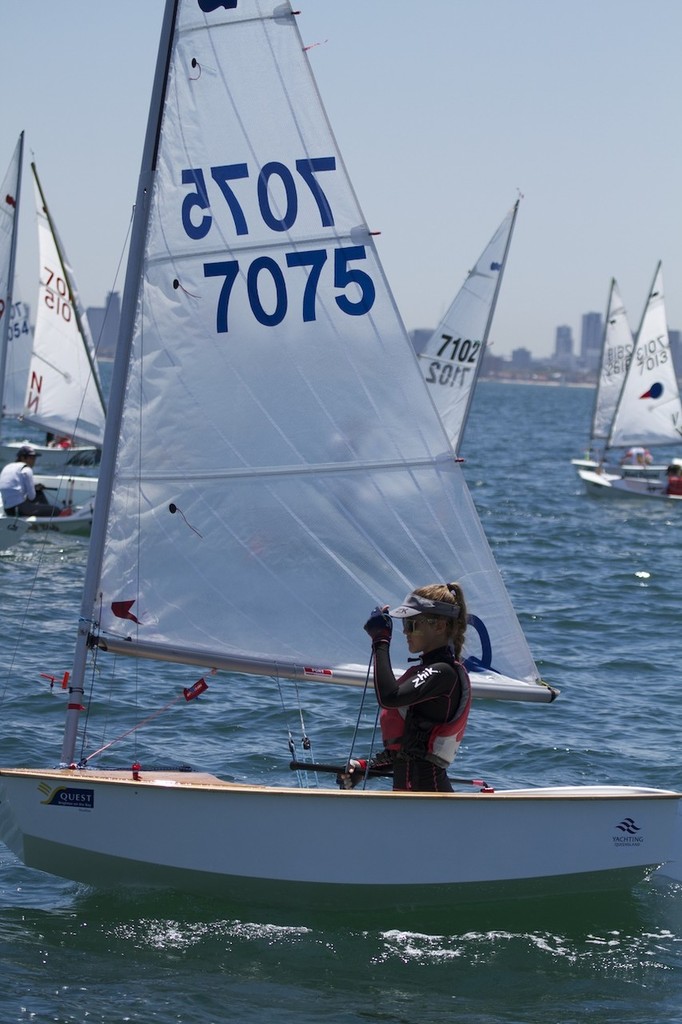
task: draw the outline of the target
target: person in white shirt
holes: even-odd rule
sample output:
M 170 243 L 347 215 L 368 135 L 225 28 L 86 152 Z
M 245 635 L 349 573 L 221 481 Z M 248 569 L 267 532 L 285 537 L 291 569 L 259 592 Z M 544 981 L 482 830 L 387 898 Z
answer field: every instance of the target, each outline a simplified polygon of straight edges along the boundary
M 60 508 L 49 503 L 44 495 L 42 485 L 36 485 L 33 476 L 33 467 L 38 453 L 31 445 L 22 445 L 18 450 L 16 460 L 6 465 L 0 473 L 0 495 L 6 515 L 50 517 L 60 513 Z

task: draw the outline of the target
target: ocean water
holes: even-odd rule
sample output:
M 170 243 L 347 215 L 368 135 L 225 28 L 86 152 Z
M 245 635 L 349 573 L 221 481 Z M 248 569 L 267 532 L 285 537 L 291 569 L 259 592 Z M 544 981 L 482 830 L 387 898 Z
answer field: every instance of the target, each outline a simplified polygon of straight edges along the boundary
M 239 915 L 215 901 L 168 893 L 140 896 L 99 892 L 26 869 L 0 846 L 0 1022 L 181 1022 L 185 1024 L 309 1024 L 434 1024 L 449 1020 L 480 1024 L 571 1024 L 575 1022 L 682 1023 L 682 886 L 661 880 L 644 882 L 629 892 L 574 900 L 499 904 L 459 910 L 446 927 L 428 930 L 306 921 Z M 464 443 L 465 473 L 493 550 L 543 677 L 562 691 L 550 707 L 476 702 L 455 774 L 485 778 L 495 786 L 604 782 L 682 788 L 679 592 L 682 508 L 587 497 L 569 462 L 586 444 L 593 394 L 591 390 L 482 382 L 478 387 Z M 70 664 L 86 551 L 84 541 L 34 539 L 0 560 L 2 600 L 0 764 L 52 763 L 59 755 L 64 708 L 63 693 L 45 677 L 60 677 Z M 123 756 L 174 763 L 184 761 L 236 778 L 279 779 L 288 760 L 285 719 L 277 691 L 264 684 L 237 707 L 207 701 L 200 716 L 172 707 L 129 740 Z M 352 732 L 359 695 L 339 688 L 305 718 L 315 749 L 346 751 Z M 96 700 L 109 719 L 101 743 L 122 731 L 136 692 L 159 684 L 158 668 L 125 668 L 126 689 L 99 679 Z M 400 855 L 399 837 L 386 835 L 384 851 L 359 850 L 348 835 L 349 858 Z M 170 666 L 162 681 L 188 685 L 187 670 Z M 305 842 L 305 836 L 271 835 L 264 825 L 263 842 Z

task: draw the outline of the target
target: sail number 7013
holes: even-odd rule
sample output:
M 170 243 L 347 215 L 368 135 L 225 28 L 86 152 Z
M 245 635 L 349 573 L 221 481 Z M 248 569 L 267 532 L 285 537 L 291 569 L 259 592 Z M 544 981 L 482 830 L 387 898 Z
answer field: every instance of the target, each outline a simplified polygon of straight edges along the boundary
M 374 282 L 368 272 L 353 264 L 368 258 L 363 244 L 286 252 L 280 261 L 269 255 L 259 255 L 246 264 L 234 259 L 203 263 L 204 277 L 222 279 L 216 314 L 216 333 L 226 333 L 230 327 L 228 313 L 235 284 L 246 285 L 246 295 L 251 312 L 257 321 L 265 326 L 276 326 L 284 320 L 289 308 L 287 272 L 297 267 L 307 271 L 303 290 L 301 314 L 303 322 L 316 320 L 316 300 L 321 282 L 330 274 L 334 288 L 340 293 L 334 296 L 336 304 L 343 313 L 352 316 L 364 315 L 372 308 L 376 295 Z M 279 161 L 268 162 L 261 168 L 256 180 L 256 193 L 260 217 L 267 228 L 278 233 L 291 231 L 298 217 L 300 207 L 306 198 L 311 198 L 322 228 L 334 227 L 335 222 L 332 207 L 318 179 L 318 174 L 337 170 L 334 156 L 295 160 L 295 174 Z M 201 168 L 188 168 L 181 171 L 182 183 L 194 189 L 183 198 L 181 211 L 182 225 L 187 236 L 194 240 L 203 240 L 213 228 L 214 221 L 206 175 Z M 233 183 L 249 181 L 250 173 L 247 163 L 213 166 L 209 170 L 210 178 L 224 199 L 236 236 L 249 235 L 249 224 L 246 211 Z M 273 209 L 273 190 L 279 194 L 277 209 Z M 303 198 L 299 197 L 299 187 L 303 187 Z

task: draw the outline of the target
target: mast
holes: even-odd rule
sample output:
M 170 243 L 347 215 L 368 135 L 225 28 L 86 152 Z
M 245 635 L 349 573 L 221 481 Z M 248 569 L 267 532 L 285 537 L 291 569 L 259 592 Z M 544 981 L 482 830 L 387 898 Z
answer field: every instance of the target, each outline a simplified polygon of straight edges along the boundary
M 10 322 L 10 314 L 12 310 L 15 267 L 19 217 L 21 184 L 23 160 L 24 132 L 21 131 L 17 145 L 18 153 L 17 174 L 14 198 L 14 208 L 8 269 L 8 277 L 5 309 L 0 342 L 0 412 L 4 403 L 4 393 L 7 362 Z
M 501 265 L 498 275 L 493 296 L 481 341 L 482 345 L 480 358 L 477 360 L 474 379 L 469 389 L 460 432 L 456 445 L 455 454 L 459 455 L 470 407 L 473 397 L 475 387 L 481 369 L 494 314 L 505 269 L 520 201 L 518 197 L 513 207 L 512 218 Z
M 100 572 L 123 407 L 123 399 L 128 370 L 133 331 L 141 282 L 152 187 L 157 156 L 161 120 L 166 89 L 167 76 L 179 0 L 166 0 L 163 23 L 138 186 L 122 305 L 121 320 L 112 376 L 109 407 L 106 423 L 84 587 L 62 751 L 62 763 L 71 764 L 74 758 L 79 716 L 83 694 L 88 641 Z
M 600 392 L 606 352 L 606 343 L 612 309 L 613 293 L 616 286 L 615 278 L 612 277 L 610 285 L 609 293 L 606 310 L 606 318 L 604 324 L 599 370 L 598 374 L 593 407 L 589 451 L 591 455 L 593 441 L 595 440 L 596 419 L 599 406 Z
M 102 409 L 106 417 L 106 405 L 102 389 L 98 370 L 94 360 L 94 355 L 87 341 L 87 335 L 85 331 L 81 314 L 80 304 L 74 291 L 70 274 L 62 250 L 59 237 L 46 202 L 35 164 L 33 161 L 31 167 L 40 197 L 43 211 L 48 222 L 61 267 L 63 276 L 67 286 L 70 300 L 75 316 L 77 325 L 83 344 Z

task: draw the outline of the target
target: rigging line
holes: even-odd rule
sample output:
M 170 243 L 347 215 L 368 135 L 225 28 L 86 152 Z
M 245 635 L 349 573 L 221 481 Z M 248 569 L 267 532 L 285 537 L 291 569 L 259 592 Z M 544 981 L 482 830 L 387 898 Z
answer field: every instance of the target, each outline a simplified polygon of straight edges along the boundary
M 158 709 L 141 721 L 87 756 L 82 758 L 78 763 L 80 767 L 84 767 L 90 760 L 110 747 L 115 743 L 123 739 L 137 730 L 142 726 L 146 724 L 168 709 L 182 698 L 186 699 L 184 693 L 183 691 L 165 705 Z
M 373 652 L 371 652 L 369 661 L 359 709 L 356 721 L 353 735 L 347 760 L 349 766 L 352 756 L 359 729 L 360 722 L 364 706 L 364 703 L 368 688 L 369 680 L 373 662 Z

